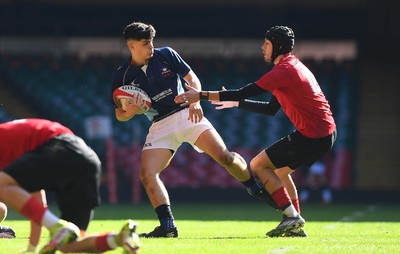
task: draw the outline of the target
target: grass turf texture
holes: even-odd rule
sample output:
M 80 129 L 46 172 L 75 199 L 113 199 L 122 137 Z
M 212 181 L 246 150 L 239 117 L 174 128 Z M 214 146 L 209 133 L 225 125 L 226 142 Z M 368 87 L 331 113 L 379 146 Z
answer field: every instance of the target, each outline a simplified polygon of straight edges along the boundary
M 400 206 L 388 205 L 371 205 L 363 204 L 357 205 L 337 204 L 325 206 L 321 205 L 304 204 L 302 208 L 302 214 L 306 221 L 305 229 L 310 237 L 304 238 L 266 238 L 265 233 L 269 230 L 276 227 L 281 218 L 280 213 L 257 203 L 217 204 L 181 204 L 173 204 L 174 213 L 180 236 L 176 239 L 140 239 L 143 244 L 141 254 L 169 253 L 173 254 L 204 253 L 249 253 L 253 254 L 266 253 L 398 253 L 400 248 Z M 114 231 L 118 231 L 128 217 L 139 222 L 138 233 L 150 231 L 159 224 L 154 211 L 149 205 L 103 205 L 96 210 L 95 217 L 90 225 L 88 233 Z M 17 239 L 0 239 L 0 254 L 9 254 L 18 253 L 27 246 L 29 234 L 29 222 L 10 209 L 8 217 L 2 224 L 15 228 L 17 235 Z M 41 241 L 41 246 L 49 240 L 48 234 L 45 229 Z M 106 253 L 121 253 L 120 249 Z M 56 208 L 50 207 L 53 211 L 57 212 Z

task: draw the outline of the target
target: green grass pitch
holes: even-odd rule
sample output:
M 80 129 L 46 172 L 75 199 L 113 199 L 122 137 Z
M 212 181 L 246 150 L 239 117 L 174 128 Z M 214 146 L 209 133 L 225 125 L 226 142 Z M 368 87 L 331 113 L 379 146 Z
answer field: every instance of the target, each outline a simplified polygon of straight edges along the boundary
M 281 218 L 280 213 L 257 202 L 250 203 L 207 203 L 195 204 L 177 203 L 172 206 L 180 236 L 176 239 L 141 239 L 142 245 L 141 254 L 192 254 L 205 253 L 209 254 L 236 253 L 262 254 L 273 253 L 364 253 L 400 253 L 400 205 L 358 204 L 336 204 L 328 205 L 304 204 L 302 208 L 302 214 L 306 221 L 305 229 L 310 237 L 304 238 L 267 238 L 264 233 L 277 226 Z M 119 231 L 125 220 L 130 218 L 139 222 L 138 233 L 151 231 L 158 223 L 154 210 L 147 204 L 140 205 L 126 204 L 124 205 L 103 205 L 96 210 L 95 218 L 90 225 L 88 233 L 97 232 Z M 13 211 L 9 211 L 8 218 L 2 223 L 14 228 L 17 233 L 17 239 L 0 239 L 0 254 L 9 254 L 18 253 L 27 246 L 29 231 L 29 222 Z M 48 234 L 45 229 L 41 241 L 41 246 L 49 240 Z M 106 253 L 121 253 L 121 249 Z M 57 212 L 56 208 L 50 207 L 53 211 Z

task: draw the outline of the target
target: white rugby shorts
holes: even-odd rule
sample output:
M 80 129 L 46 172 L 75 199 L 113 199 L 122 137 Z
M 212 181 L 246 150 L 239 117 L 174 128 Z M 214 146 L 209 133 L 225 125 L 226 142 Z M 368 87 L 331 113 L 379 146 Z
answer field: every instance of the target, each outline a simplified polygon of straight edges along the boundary
M 201 121 L 197 123 L 193 123 L 189 118 L 189 109 L 185 108 L 165 118 L 153 123 L 150 128 L 144 145 L 143 150 L 162 148 L 169 149 L 175 151 L 180 147 L 183 142 L 188 142 L 196 151 L 200 152 L 204 152 L 198 148 L 194 144 L 202 132 L 214 128 L 207 118 L 203 117 Z

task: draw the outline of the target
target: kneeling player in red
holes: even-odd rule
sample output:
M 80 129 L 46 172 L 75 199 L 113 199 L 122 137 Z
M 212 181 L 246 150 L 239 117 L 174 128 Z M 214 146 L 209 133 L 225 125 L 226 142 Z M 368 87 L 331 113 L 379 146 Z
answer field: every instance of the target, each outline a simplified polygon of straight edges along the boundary
M 138 248 L 138 238 L 135 232 L 136 224 L 129 220 L 119 234 L 109 233 L 110 234 L 88 236 L 78 240 L 82 232 L 86 231 L 93 214 L 94 208 L 100 204 L 99 190 L 101 167 L 101 162 L 96 154 L 81 138 L 77 136 L 68 128 L 58 123 L 43 119 L 21 119 L 0 124 L 0 201 L 17 211 L 37 225 L 42 225 L 50 231 L 51 239 L 49 243 L 45 245 L 39 253 L 55 253 L 57 249 L 66 252 L 102 252 L 113 249 L 119 246 L 123 247 L 126 253 L 135 253 Z M 39 200 L 30 193 L 41 191 L 55 192 L 57 204 L 61 213 L 61 219 L 54 214 Z

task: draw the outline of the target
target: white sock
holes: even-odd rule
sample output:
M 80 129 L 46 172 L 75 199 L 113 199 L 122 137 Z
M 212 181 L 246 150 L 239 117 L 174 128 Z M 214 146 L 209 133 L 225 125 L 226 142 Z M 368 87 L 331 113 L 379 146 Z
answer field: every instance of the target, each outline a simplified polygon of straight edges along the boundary
M 44 226 L 49 229 L 53 227 L 54 225 L 58 223 L 59 219 L 58 217 L 53 214 L 53 213 L 48 210 L 47 209 L 43 217 L 41 222 L 43 226 Z
M 37 246 L 35 246 L 29 243 L 27 248 L 25 252 L 31 252 L 36 253 Z
M 298 214 L 294 206 L 291 203 L 291 205 L 284 210 L 283 209 L 283 214 L 289 217 L 297 217 L 298 215 Z
M 115 249 L 119 246 L 118 245 L 115 240 L 116 233 L 115 235 L 115 233 L 112 233 L 108 234 L 108 235 L 106 239 L 108 245 L 111 249 Z

